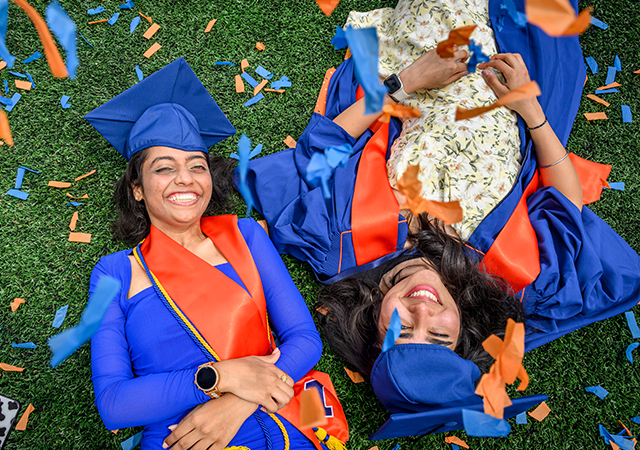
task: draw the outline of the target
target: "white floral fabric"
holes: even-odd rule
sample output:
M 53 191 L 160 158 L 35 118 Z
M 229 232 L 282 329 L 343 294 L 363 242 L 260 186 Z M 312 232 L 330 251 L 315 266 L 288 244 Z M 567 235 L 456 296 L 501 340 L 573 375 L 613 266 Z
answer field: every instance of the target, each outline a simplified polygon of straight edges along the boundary
M 422 183 L 422 196 L 426 199 L 442 201 L 459 200 L 464 212 L 462 222 L 452 226 L 463 239 L 467 239 L 483 219 L 509 191 L 516 179 L 520 166 L 520 140 L 515 113 L 502 106 L 469 120 L 455 121 L 456 105 L 468 108 L 486 106 L 496 101 L 495 95 L 477 70 L 444 88 L 418 91 L 401 103 L 421 109 L 422 117 L 404 120 L 401 136 L 393 144 L 387 166 L 390 183 L 394 187 L 409 165 L 420 164 L 419 179 Z M 363 13 L 351 12 L 347 22 L 355 28 L 376 27 L 379 40 L 379 75 L 384 78 L 393 73 L 398 73 L 427 51 L 436 47 L 438 43 L 448 38 L 449 30 L 474 24 L 478 26 L 471 36 L 476 44 L 481 44 L 483 52 L 490 57 L 497 52 L 493 31 L 488 25 L 488 0 L 399 0 L 396 9 L 385 8 Z

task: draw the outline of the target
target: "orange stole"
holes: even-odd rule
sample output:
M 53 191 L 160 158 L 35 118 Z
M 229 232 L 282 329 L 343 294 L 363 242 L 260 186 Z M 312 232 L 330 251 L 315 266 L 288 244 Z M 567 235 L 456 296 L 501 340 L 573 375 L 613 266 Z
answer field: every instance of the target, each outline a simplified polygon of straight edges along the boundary
M 248 247 L 238 228 L 236 216 L 225 215 L 201 218 L 201 229 L 212 241 L 235 270 L 251 295 L 235 282 L 217 269 L 180 245 L 152 225 L 149 236 L 141 245 L 141 251 L 150 270 L 158 279 L 169 295 L 208 343 L 223 360 L 253 355 L 271 354 L 271 346 L 266 314 L 266 304 L 259 275 Z

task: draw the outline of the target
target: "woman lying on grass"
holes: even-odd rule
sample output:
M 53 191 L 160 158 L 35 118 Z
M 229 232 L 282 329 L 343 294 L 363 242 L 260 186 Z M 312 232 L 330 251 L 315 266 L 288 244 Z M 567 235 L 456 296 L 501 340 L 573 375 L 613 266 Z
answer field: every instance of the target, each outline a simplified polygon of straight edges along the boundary
M 323 388 L 316 379 L 319 375 L 327 388 L 325 400 L 334 408 L 337 417 L 326 429 L 344 441 L 347 437 L 346 423 L 327 376 L 311 370 L 321 355 L 321 342 L 306 305 L 265 232 L 254 220 L 227 215 L 204 217 L 205 212 L 222 209 L 232 189 L 229 160 L 208 157 L 208 147 L 236 132 L 185 61 L 180 58 L 86 116 L 89 121 L 130 161 L 116 188 L 116 201 L 121 213 L 114 227 L 116 237 L 137 247 L 102 257 L 92 272 L 90 293 L 104 274 L 121 281 L 122 287 L 92 340 L 92 373 L 98 411 L 109 430 L 144 425 L 142 448 L 221 449 L 228 445 L 254 449 L 276 448 L 323 449 L 310 427 L 300 432 L 297 396 L 305 387 L 298 380 Z M 268 323 L 272 324 L 282 343 L 277 349 Z

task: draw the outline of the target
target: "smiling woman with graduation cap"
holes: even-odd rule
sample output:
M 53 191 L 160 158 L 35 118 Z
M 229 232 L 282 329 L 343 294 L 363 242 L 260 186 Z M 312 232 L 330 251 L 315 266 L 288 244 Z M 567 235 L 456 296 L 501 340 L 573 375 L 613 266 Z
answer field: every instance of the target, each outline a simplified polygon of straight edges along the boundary
M 87 115 L 86 119 L 130 162 L 116 187 L 116 200 L 121 214 L 114 228 L 117 237 L 137 247 L 102 257 L 91 274 L 90 293 L 94 291 L 101 276 L 107 275 L 121 281 L 122 289 L 107 312 L 98 332 L 92 337 L 92 370 L 97 408 L 108 429 L 144 426 L 142 449 L 154 449 L 178 444 L 175 448 L 222 448 L 228 445 L 254 449 L 274 448 L 317 449 L 324 448 L 310 427 L 299 431 L 299 395 L 304 389 L 318 388 L 332 412 L 328 426 L 319 435 L 334 442 L 348 440 L 345 417 L 327 375 L 311 370 L 320 357 L 322 345 L 306 305 L 263 229 L 253 220 L 228 215 L 203 217 L 204 213 L 221 209 L 231 188 L 229 163 L 219 158 L 210 158 L 206 149 L 236 132 L 184 59 L 178 59 Z M 282 343 L 276 348 L 269 323 Z

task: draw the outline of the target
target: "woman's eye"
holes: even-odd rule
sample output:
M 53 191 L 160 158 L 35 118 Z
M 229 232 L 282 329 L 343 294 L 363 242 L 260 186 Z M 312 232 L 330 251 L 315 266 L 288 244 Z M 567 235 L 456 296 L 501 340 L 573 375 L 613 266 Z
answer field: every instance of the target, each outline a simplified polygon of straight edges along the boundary
M 155 170 L 156 173 L 162 173 L 167 172 L 171 169 L 168 167 L 160 167 Z
M 442 334 L 434 333 L 432 331 L 431 335 L 435 337 L 447 339 L 446 338 L 450 337 L 446 334 Z
M 192 170 L 199 172 L 203 172 L 207 170 L 207 168 L 206 167 L 202 165 L 200 165 L 192 167 Z
M 410 330 L 410 327 L 409 326 L 401 325 L 401 330 Z

